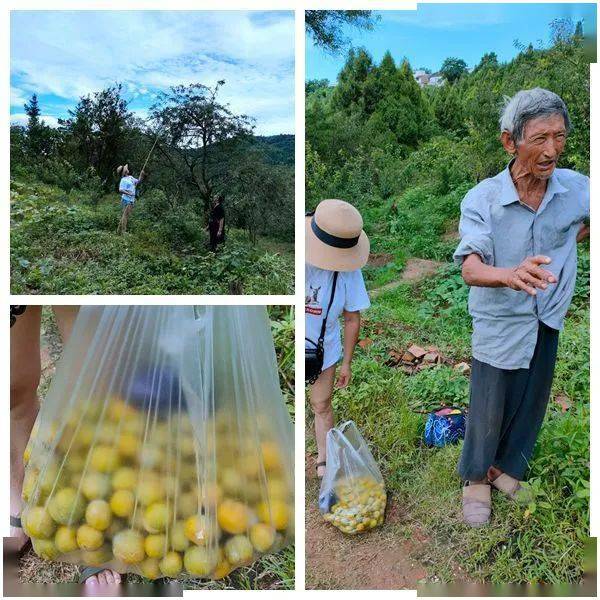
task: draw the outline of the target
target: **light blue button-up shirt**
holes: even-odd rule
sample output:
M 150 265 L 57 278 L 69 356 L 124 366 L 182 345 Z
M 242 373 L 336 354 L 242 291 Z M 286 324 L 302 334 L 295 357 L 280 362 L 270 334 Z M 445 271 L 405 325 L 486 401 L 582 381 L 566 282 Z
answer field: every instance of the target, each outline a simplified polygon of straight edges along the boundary
M 469 311 L 473 319 L 472 356 L 480 361 L 502 369 L 528 368 L 535 349 L 539 321 L 560 331 L 574 292 L 577 267 L 577 248 L 576 237 L 582 223 L 589 218 L 590 206 L 589 178 L 572 170 L 556 169 L 548 181 L 546 192 L 537 212 L 521 202 L 509 171 L 510 166 L 495 177 L 484 180 L 467 193 L 461 204 L 460 242 L 454 254 L 455 263 L 462 264 L 463 258 L 473 253 L 478 254 L 484 263 L 498 267 L 516 267 L 527 257 L 541 255 L 550 257 L 551 263 L 542 267 L 550 271 L 559 281 L 545 290 L 537 289 L 537 296 L 503 287 L 497 288 L 471 286 L 469 296 Z

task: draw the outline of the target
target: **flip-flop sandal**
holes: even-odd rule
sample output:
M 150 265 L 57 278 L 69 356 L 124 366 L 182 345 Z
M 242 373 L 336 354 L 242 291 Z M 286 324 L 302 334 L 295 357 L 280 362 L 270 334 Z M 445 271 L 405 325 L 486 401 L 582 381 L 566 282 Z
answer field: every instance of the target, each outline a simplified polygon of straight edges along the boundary
M 491 485 L 513 500 L 521 502 L 527 502 L 530 496 L 527 492 L 527 490 L 523 488 L 522 483 L 518 480 L 505 473 L 503 473 L 494 479 L 490 481 Z
M 321 467 L 325 467 L 326 465 L 326 461 L 321 461 L 316 464 L 315 469 L 317 473 L 317 477 L 320 479 L 324 478 L 323 477 L 323 475 L 318 475 L 318 469 Z
M 14 528 L 23 529 L 21 517 L 19 516 L 10 515 L 10 526 Z M 32 544 L 31 539 L 28 538 L 24 545 L 18 550 L 18 556 L 22 557 L 32 548 Z
M 463 517 L 465 522 L 472 527 L 481 527 L 488 524 L 491 516 L 491 486 L 488 484 L 471 484 L 467 482 L 463 488 L 463 498 L 462 502 L 463 508 Z

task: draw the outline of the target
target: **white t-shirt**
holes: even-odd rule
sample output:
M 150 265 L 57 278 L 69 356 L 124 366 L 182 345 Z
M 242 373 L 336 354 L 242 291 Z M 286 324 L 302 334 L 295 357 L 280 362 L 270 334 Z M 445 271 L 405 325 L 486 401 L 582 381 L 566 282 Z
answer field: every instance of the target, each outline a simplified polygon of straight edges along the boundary
M 119 185 L 119 191 L 126 191 L 131 193 L 133 195 L 122 194 L 121 199 L 126 202 L 134 203 L 135 199 L 136 187 L 139 180 L 130 175 L 129 175 L 122 178 Z
M 344 310 L 351 312 L 365 310 L 370 304 L 361 269 L 348 272 L 339 272 L 336 287 L 334 298 L 327 321 L 324 340 L 324 357 L 323 370 L 338 362 L 342 355 L 342 348 L 339 318 Z M 317 343 L 330 299 L 334 273 L 311 265 L 305 264 L 305 314 L 306 338 Z M 311 343 L 305 342 L 305 347 L 314 347 Z

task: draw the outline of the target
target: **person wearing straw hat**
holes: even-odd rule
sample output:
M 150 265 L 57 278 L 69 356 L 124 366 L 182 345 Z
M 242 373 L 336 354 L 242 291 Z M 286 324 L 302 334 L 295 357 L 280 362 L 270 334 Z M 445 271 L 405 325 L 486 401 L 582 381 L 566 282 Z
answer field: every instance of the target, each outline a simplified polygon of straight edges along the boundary
M 117 167 L 117 173 L 121 178 L 119 185 L 119 192 L 121 196 L 122 215 L 116 232 L 120 234 L 126 233 L 129 215 L 131 214 L 135 202 L 137 185 L 142 181 L 145 175 L 144 169 L 141 172 L 139 178 L 134 178 L 129 171 L 128 164 Z
M 313 213 L 308 213 L 305 222 L 306 254 L 305 277 L 305 313 L 307 358 L 310 348 L 320 347 L 322 362 L 311 376 L 310 402 L 314 415 L 317 450 L 317 476 L 323 477 L 326 466 L 326 432 L 334 426 L 332 400 L 334 385 L 338 388 L 347 388 L 351 378 L 351 364 L 360 329 L 360 312 L 369 307 L 370 303 L 361 270 L 368 260 L 370 247 L 369 240 L 363 230 L 363 220 L 358 210 L 346 201 L 331 199 L 322 201 Z M 344 318 L 344 339 L 342 348 L 339 318 L 342 314 Z M 336 382 L 336 364 L 342 360 Z

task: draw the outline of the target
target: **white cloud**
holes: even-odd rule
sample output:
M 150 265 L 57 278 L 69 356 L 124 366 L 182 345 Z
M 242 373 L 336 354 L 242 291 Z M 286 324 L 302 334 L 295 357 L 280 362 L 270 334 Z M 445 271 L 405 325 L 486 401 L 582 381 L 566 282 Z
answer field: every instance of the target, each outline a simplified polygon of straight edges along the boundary
M 24 113 L 15 113 L 10 115 L 10 123 L 20 125 L 26 125 L 28 121 L 28 116 Z M 50 127 L 55 128 L 59 125 L 57 117 L 46 115 L 40 115 L 40 121 Z
M 294 114 L 294 27 L 293 12 L 269 14 L 235 11 L 32 11 L 14 11 L 11 15 L 11 78 L 16 100 L 35 92 L 41 95 L 53 95 L 73 103 L 81 96 L 117 82 L 123 82 L 127 97 L 137 105 L 151 103 L 156 92 L 177 84 L 203 83 L 212 86 L 220 79 L 227 80 L 220 97 L 238 110 L 253 115 L 264 128 L 282 122 L 283 114 L 290 124 L 285 130 L 293 130 Z

